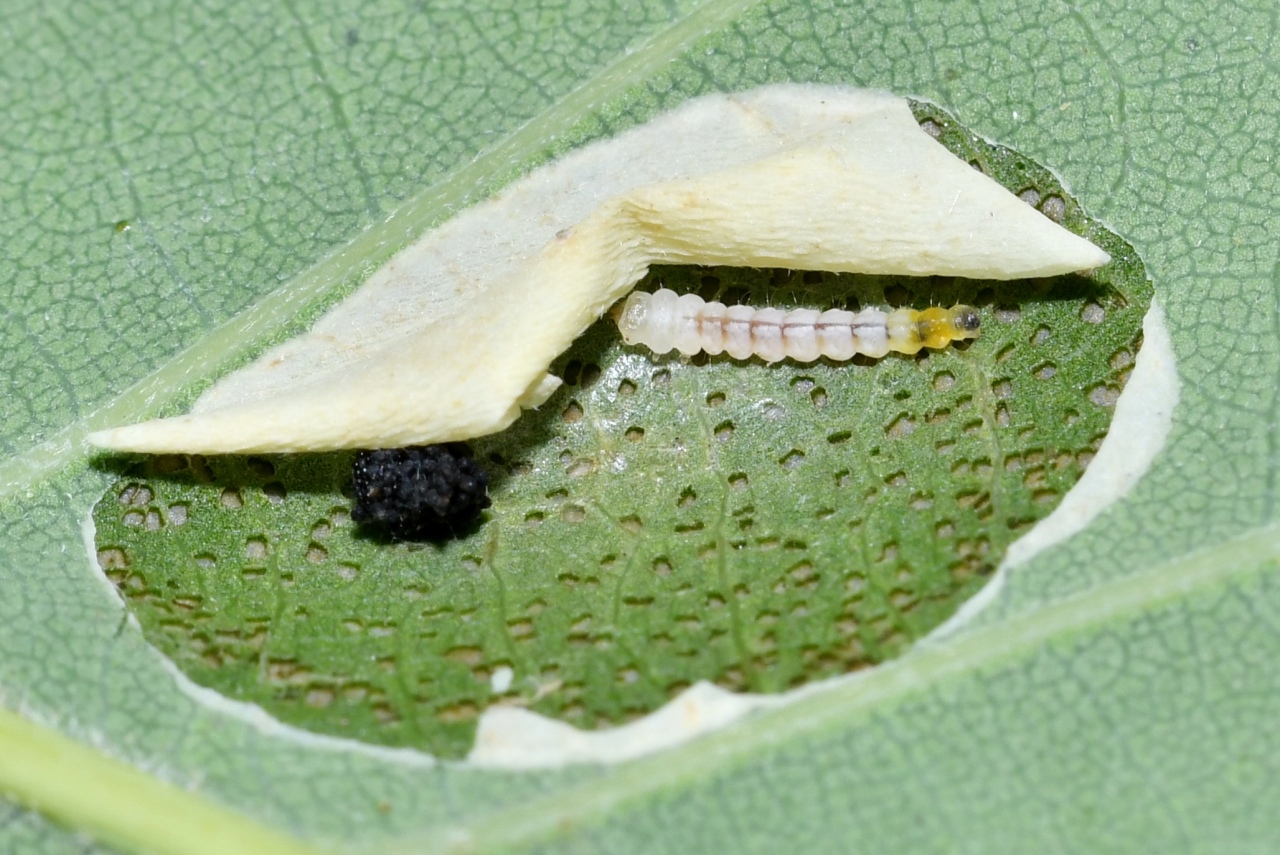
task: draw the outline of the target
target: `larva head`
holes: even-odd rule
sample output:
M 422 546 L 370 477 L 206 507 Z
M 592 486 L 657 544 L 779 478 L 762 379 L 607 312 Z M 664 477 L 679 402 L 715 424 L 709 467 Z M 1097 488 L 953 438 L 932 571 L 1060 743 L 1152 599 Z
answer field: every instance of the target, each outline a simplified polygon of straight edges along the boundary
M 675 325 L 680 296 L 668 289 L 662 288 L 652 293 L 636 291 L 629 296 L 617 319 L 618 327 L 625 342 L 629 345 L 644 344 L 657 354 L 668 353 L 675 345 Z
M 648 312 L 649 295 L 642 292 L 633 292 L 625 302 L 613 310 L 612 314 L 625 344 L 634 345 L 640 342 L 642 332 L 646 327 L 646 320 Z

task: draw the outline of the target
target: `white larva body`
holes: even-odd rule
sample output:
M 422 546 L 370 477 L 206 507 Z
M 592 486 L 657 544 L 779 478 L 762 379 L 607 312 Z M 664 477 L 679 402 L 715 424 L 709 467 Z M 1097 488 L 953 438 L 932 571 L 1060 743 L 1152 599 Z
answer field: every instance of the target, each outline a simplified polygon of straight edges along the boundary
M 620 332 L 627 345 L 642 344 L 661 355 L 673 349 L 688 357 L 704 351 L 712 356 L 724 353 L 739 360 L 755 356 L 770 364 L 786 358 L 805 363 L 824 357 L 838 362 L 860 355 L 878 359 L 893 351 L 912 354 L 924 347 L 941 347 L 951 342 L 978 337 L 978 314 L 968 307 L 936 308 L 921 311 L 905 308 L 888 313 L 871 307 L 856 313 L 844 310 L 755 308 L 748 306 L 727 306 L 718 302 L 707 302 L 695 294 L 678 295 L 666 288 L 650 293 L 634 291 L 614 315 Z
M 626 344 L 643 344 L 659 355 L 674 349 L 688 357 L 704 351 L 710 355 L 725 353 L 738 360 L 756 356 L 769 363 L 787 358 L 808 363 L 824 356 L 834 360 L 847 360 L 860 353 L 876 359 L 889 353 L 886 312 L 870 308 L 857 313 L 835 309 L 822 312 L 811 309 L 783 310 L 745 306 L 728 306 L 718 302 L 707 302 L 695 294 L 678 295 L 667 288 L 652 293 L 632 292 L 616 321 Z
M 779 85 L 744 93 L 708 95 L 613 138 L 580 149 L 510 185 L 499 197 L 472 207 L 402 250 L 304 336 L 283 344 L 220 382 L 199 398 L 191 414 L 105 430 L 89 436 L 96 445 L 123 451 L 235 453 L 395 447 L 468 439 L 501 430 L 552 393 L 560 382 L 546 372 L 553 359 L 641 279 L 651 264 L 706 264 L 901 275 L 942 275 L 1002 279 L 1048 276 L 1100 266 L 1110 259 L 1104 251 L 1060 227 L 921 132 L 905 100 L 882 92 L 807 85 Z M 379 239 L 392 242 L 405 226 L 389 217 Z

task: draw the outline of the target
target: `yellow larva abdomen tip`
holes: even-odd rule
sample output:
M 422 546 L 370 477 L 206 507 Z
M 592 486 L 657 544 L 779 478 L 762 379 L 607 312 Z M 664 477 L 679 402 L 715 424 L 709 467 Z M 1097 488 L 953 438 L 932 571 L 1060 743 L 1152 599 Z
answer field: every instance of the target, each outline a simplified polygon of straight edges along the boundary
M 951 308 L 931 308 L 918 313 L 917 324 L 919 338 L 922 345 L 929 348 L 943 348 L 954 341 L 976 338 L 979 334 L 980 320 L 976 310 L 969 306 L 958 305 Z
M 666 288 L 653 293 L 633 292 L 613 314 L 626 344 L 644 344 L 660 355 L 674 349 L 685 355 L 727 353 L 738 360 L 755 356 L 771 363 L 786 358 L 807 363 L 823 357 L 836 361 L 846 360 L 858 354 L 879 358 L 892 351 L 914 354 L 923 347 L 938 348 L 958 340 L 976 338 L 979 327 L 978 313 L 970 307 L 932 308 L 921 312 L 905 308 L 886 313 L 878 309 L 866 309 L 857 313 L 836 309 L 821 312 L 813 309 L 757 309 L 747 306 L 728 307 L 718 302 L 706 302 L 696 295 L 678 295 Z

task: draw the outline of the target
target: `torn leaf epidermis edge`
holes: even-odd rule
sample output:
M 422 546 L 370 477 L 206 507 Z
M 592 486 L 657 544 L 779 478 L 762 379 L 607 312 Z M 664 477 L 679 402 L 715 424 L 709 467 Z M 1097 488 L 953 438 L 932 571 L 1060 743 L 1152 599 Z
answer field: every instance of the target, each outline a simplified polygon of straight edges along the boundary
M 786 83 L 742 93 L 707 95 L 611 139 L 589 145 L 530 173 L 490 200 L 474 206 L 405 248 L 306 333 L 223 379 L 198 400 L 191 413 L 93 433 L 91 443 L 119 451 L 207 453 L 289 452 L 392 447 L 470 439 L 503 430 L 525 409 L 544 403 L 560 383 L 546 371 L 554 358 L 644 276 L 651 264 L 700 264 L 922 276 L 945 275 L 1001 280 L 1055 275 L 1098 267 L 1110 260 L 1105 252 L 1048 219 L 921 131 L 905 100 L 879 91 Z

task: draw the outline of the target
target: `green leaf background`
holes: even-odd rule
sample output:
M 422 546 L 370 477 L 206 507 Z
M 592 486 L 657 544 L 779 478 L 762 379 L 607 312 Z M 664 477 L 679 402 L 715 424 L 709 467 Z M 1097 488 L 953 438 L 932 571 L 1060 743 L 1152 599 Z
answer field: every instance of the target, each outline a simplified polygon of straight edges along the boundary
M 179 818 L 217 805 L 320 847 L 359 851 L 775 851 L 779 848 L 880 852 L 1271 852 L 1279 836 L 1280 604 L 1275 498 L 1278 256 L 1276 10 L 1269 4 L 1133 5 L 986 3 L 575 4 L 516 7 L 373 3 L 12 5 L 0 32 L 2 321 L 7 393 L 0 398 L 0 700 L 22 718 L 0 720 L 0 771 L 25 738 L 57 748 L 56 732 L 146 772 L 113 790 L 120 803 L 163 805 L 155 780 L 180 787 Z M 217 375 L 314 318 L 410 236 L 558 150 L 703 92 L 785 79 L 874 86 L 939 102 L 966 124 L 1060 171 L 1085 207 L 1136 246 L 1166 311 L 1183 386 L 1170 443 L 1135 492 L 1079 535 L 1017 569 L 995 602 L 960 633 L 847 685 L 652 759 L 617 767 L 509 774 L 295 740 L 219 712 L 183 694 L 100 578 L 81 527 L 111 476 L 87 464 L 85 430 L 183 404 Z M 66 768 L 48 762 L 41 809 L 0 804 L 0 851 L 79 852 L 92 759 Z M 233 844 L 234 819 L 211 825 L 166 852 Z M 112 838 L 123 845 L 164 848 L 139 825 Z M 395 210 L 396 227 L 367 229 Z

